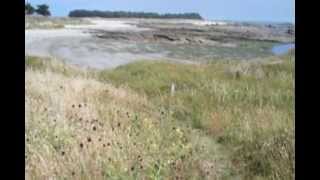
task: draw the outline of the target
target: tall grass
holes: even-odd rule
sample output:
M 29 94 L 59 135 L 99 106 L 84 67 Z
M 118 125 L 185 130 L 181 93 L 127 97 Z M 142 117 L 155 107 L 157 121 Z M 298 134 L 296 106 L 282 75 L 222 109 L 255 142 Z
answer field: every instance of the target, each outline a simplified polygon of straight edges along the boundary
M 177 64 L 160 61 L 143 61 L 119 67 L 113 70 L 95 71 L 82 70 L 54 61 L 43 61 L 34 57 L 26 60 L 26 117 L 27 121 L 26 132 L 27 145 L 26 150 L 26 174 L 32 179 L 60 178 L 77 179 L 230 179 L 236 178 L 245 179 L 294 179 L 294 59 L 284 56 L 259 62 L 216 61 L 210 64 L 195 65 Z M 170 92 L 172 82 L 176 85 L 176 91 L 173 97 Z
M 100 80 L 120 86 L 124 84 L 138 92 L 146 95 L 151 102 L 171 113 L 173 118 L 178 121 L 189 124 L 194 128 L 200 129 L 210 134 L 212 138 L 224 145 L 233 151 L 232 160 L 241 174 L 250 179 L 260 177 L 268 179 L 292 179 L 294 174 L 294 80 L 294 61 L 287 56 L 279 58 L 274 57 L 264 62 L 234 62 L 218 61 L 208 65 L 186 65 L 157 62 L 140 62 L 120 67 L 115 70 L 101 72 Z M 174 97 L 170 96 L 170 84 L 175 82 L 177 89 Z
M 204 179 L 220 179 L 229 175 L 230 168 L 226 153 L 221 146 L 210 140 L 200 132 L 175 121 L 169 115 L 148 101 L 144 95 L 140 95 L 127 88 L 116 88 L 110 84 L 101 82 L 90 76 L 83 76 L 80 70 L 72 75 L 66 74 L 64 70 L 72 68 L 55 61 L 46 61 L 35 58 L 27 58 L 26 67 L 26 175 L 28 179 L 157 179 Z
M 51 17 L 33 16 L 25 16 L 25 29 L 57 29 L 64 28 L 66 24 L 67 25 L 74 25 L 91 24 L 91 22 L 81 18 L 77 18 L 59 17 Z

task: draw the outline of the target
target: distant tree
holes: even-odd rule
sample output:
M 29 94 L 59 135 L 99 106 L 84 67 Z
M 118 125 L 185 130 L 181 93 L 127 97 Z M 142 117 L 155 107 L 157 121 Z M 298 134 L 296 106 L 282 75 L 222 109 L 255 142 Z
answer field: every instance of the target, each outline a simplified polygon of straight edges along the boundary
M 33 14 L 35 12 L 35 8 L 29 3 L 28 2 L 25 6 L 25 13 L 29 15 Z
M 136 12 L 116 11 L 101 11 L 93 10 L 95 11 L 85 10 L 74 10 L 69 13 L 69 17 L 94 17 L 113 18 L 117 18 L 121 17 L 126 18 L 151 18 L 170 19 L 174 18 L 185 19 L 202 19 L 202 17 L 197 13 L 193 13 L 173 14 L 161 14 L 150 12 Z
M 36 11 L 36 13 L 44 16 L 50 16 L 51 14 L 49 10 L 49 6 L 45 4 L 40 4 L 42 5 L 38 5 Z

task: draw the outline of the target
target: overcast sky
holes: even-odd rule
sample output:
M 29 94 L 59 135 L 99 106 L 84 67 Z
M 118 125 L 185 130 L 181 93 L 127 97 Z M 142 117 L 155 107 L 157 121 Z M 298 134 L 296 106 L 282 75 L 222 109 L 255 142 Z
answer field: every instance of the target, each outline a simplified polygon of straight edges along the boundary
M 44 3 L 49 5 L 51 11 L 54 16 L 67 16 L 70 11 L 76 9 L 105 10 L 143 11 L 165 13 L 199 12 L 205 19 L 220 20 L 231 20 L 254 21 L 264 21 L 287 22 L 295 22 L 295 4 L 294 0 L 27 0 L 33 5 L 35 5 Z

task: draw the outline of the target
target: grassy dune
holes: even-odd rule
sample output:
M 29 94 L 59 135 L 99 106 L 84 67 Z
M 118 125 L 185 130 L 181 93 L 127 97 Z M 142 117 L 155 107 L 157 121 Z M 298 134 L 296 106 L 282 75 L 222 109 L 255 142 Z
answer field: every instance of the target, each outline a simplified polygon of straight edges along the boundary
M 27 57 L 26 66 L 26 177 L 30 179 L 47 179 L 51 178 L 62 179 L 290 179 L 294 178 L 294 59 L 284 56 L 270 59 L 259 63 L 220 61 L 205 65 L 191 65 L 160 62 L 143 61 L 119 67 L 113 70 L 96 71 L 92 70 L 84 70 L 64 64 L 59 61 L 47 59 L 43 60 L 35 57 Z M 175 94 L 170 92 L 172 82 L 176 85 Z
M 89 21 L 79 18 L 59 17 L 51 17 L 33 16 L 25 16 L 25 29 L 55 29 L 64 28 L 66 24 L 67 25 L 76 25 L 91 24 Z

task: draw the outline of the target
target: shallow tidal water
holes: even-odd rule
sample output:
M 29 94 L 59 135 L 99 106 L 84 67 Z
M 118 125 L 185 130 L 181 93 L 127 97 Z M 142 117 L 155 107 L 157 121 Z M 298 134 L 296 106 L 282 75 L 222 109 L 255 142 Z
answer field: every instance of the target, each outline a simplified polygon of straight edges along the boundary
M 271 50 L 273 54 L 277 55 L 281 55 L 286 53 L 291 49 L 295 48 L 295 44 L 294 43 L 290 43 L 288 44 L 282 44 L 273 46 L 272 50 Z

